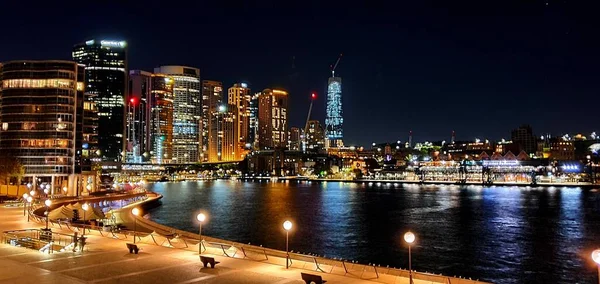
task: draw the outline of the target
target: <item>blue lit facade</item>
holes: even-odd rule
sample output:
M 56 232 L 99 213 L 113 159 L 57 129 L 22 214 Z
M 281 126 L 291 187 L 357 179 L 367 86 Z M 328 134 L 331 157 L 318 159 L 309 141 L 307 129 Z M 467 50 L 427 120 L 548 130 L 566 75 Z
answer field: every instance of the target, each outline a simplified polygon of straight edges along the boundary
M 328 83 L 326 113 L 326 118 L 325 122 L 326 126 L 326 134 L 329 147 L 339 147 L 343 146 L 343 123 L 342 100 L 342 84 L 341 77 L 330 77 Z

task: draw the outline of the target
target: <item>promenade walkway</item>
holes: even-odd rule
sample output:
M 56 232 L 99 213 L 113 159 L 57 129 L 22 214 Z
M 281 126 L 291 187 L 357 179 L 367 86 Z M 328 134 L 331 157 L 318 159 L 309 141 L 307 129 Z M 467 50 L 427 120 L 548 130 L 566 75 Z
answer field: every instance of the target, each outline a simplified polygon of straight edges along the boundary
M 263 262 L 237 258 L 229 258 L 210 250 L 202 254 L 211 256 L 221 262 L 216 269 L 203 268 L 198 257 L 197 246 L 191 246 L 187 249 L 177 249 L 147 244 L 140 244 L 141 252 L 137 255 L 128 253 L 125 243 L 132 241 L 131 236 L 128 241 L 99 236 L 98 232 L 93 231 L 87 235 L 87 244 L 83 252 L 68 252 L 45 254 L 29 249 L 14 247 L 7 244 L 0 244 L 0 283 L 58 283 L 62 284 L 73 283 L 275 283 L 279 284 L 290 283 L 305 283 L 301 280 L 300 272 L 305 272 L 322 275 L 329 283 L 409 283 L 408 278 L 390 276 L 377 278 L 373 275 L 362 275 L 362 280 L 358 275 L 346 274 L 321 273 L 293 266 L 289 269 L 285 269 L 285 258 L 269 257 L 269 262 Z M 0 207 L 0 231 L 39 228 L 43 226 L 34 222 L 27 223 L 27 218 L 23 216 L 23 209 Z M 54 227 L 54 231 L 72 234 L 72 232 Z M 435 283 L 430 281 L 414 280 L 415 284 Z M 462 283 L 474 283 L 469 280 Z

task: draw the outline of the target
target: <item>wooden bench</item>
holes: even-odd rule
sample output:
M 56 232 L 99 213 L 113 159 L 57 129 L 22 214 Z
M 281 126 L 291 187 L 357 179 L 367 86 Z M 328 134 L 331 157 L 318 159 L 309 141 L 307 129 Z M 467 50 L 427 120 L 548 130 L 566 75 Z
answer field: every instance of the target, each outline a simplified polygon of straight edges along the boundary
M 221 263 L 215 260 L 213 257 L 209 257 L 200 255 L 200 260 L 203 264 L 205 269 L 210 262 L 211 268 L 214 268 L 216 264 Z
M 319 284 L 325 283 L 328 281 L 323 280 L 321 276 L 312 274 L 305 273 L 301 272 L 301 276 L 303 280 L 304 280 L 306 284 L 310 284 L 312 282 Z
M 127 248 L 129 249 L 129 253 L 133 253 L 138 254 L 139 250 L 138 246 L 136 244 L 128 243 L 127 244 Z

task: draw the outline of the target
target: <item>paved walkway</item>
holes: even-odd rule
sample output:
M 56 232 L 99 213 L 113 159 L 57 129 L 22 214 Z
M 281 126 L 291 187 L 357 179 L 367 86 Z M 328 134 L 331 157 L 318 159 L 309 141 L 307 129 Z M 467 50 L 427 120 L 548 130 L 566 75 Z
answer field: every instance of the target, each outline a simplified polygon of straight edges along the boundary
M 128 253 L 125 245 L 126 241 L 103 237 L 96 233 L 88 234 L 87 244 L 83 253 L 68 252 L 49 254 L 43 254 L 35 250 L 15 247 L 5 244 L 0 244 L 0 283 L 58 283 L 62 284 L 75 283 L 272 283 L 276 284 L 293 283 L 305 283 L 301 280 L 300 272 L 319 274 L 329 283 L 395 283 L 408 284 L 408 279 L 400 277 L 371 278 L 372 280 L 359 279 L 355 276 L 318 273 L 303 269 L 295 268 L 287 269 L 283 266 L 269 263 L 212 255 L 216 260 L 222 262 L 214 269 L 201 267 L 198 257 L 198 253 L 192 250 L 176 249 L 152 245 L 142 244 L 138 255 Z M 32 222 L 27 223 L 22 208 L 7 208 L 0 205 L 0 231 L 34 228 L 39 228 L 43 225 Z M 419 284 L 432 283 L 428 281 L 415 280 L 414 283 Z M 284 258 L 279 261 L 285 263 Z

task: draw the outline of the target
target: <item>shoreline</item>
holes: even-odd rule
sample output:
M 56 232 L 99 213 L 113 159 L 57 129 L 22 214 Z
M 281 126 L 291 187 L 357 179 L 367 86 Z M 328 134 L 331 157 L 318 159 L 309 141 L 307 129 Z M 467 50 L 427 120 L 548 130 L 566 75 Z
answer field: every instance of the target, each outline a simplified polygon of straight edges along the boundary
M 160 205 L 161 195 L 157 193 L 148 191 L 147 194 L 154 195 L 154 198 L 149 197 L 144 200 L 129 204 L 119 209 L 120 218 L 125 222 L 124 225 L 130 228 L 127 224 L 131 225 L 134 220 L 137 222 L 137 231 L 144 227 L 144 232 L 152 234 L 155 233 L 161 237 L 183 238 L 188 240 L 195 240 L 195 247 L 199 246 L 198 240 L 201 238 L 199 234 L 186 231 L 164 225 L 144 217 L 146 214 L 139 216 L 134 216 L 131 211 L 134 207 L 149 209 Z M 377 274 L 402 277 L 408 277 L 409 271 L 405 269 L 391 267 L 372 264 L 362 264 L 355 262 L 315 255 L 307 255 L 291 251 L 289 254 L 292 259 L 301 261 L 314 262 L 317 270 L 321 270 L 318 264 L 331 266 L 331 271 L 337 267 L 346 269 L 348 274 L 352 265 L 352 270 L 358 269 L 363 271 L 371 269 Z M 207 236 L 203 234 L 202 239 L 205 244 L 214 244 L 231 246 L 227 250 L 222 247 L 217 249 L 219 251 L 222 249 L 224 255 L 229 257 L 236 258 L 236 252 L 231 257 L 226 254 L 233 247 L 236 251 L 241 250 L 243 254 L 241 258 L 253 261 L 260 261 L 245 257 L 246 253 L 254 252 L 258 252 L 268 259 L 270 257 L 280 257 L 285 258 L 286 252 L 271 248 L 249 244 L 243 244 L 238 242 Z M 443 283 L 455 283 L 466 284 L 489 283 L 484 281 L 470 279 L 459 277 L 454 277 L 426 272 L 418 272 L 413 270 L 413 278 L 425 281 L 429 281 Z M 128 213 L 120 212 L 126 209 Z
M 579 187 L 583 189 L 600 189 L 600 184 L 582 183 L 537 183 L 537 184 L 513 182 L 498 182 L 487 184 L 480 182 L 466 181 L 468 182 L 462 183 L 451 181 L 429 181 L 407 180 L 359 179 L 361 180 L 330 179 L 300 179 L 296 178 L 278 177 L 277 179 L 253 177 L 255 178 L 238 178 L 239 181 L 256 181 L 254 182 L 271 181 L 276 182 L 278 181 L 317 182 L 321 183 L 326 182 L 337 182 L 376 185 L 380 186 L 385 185 L 395 185 L 393 184 L 402 185 L 406 184 L 429 185 L 476 185 L 485 187 L 504 186 L 528 187 L 532 188 L 537 187 L 549 188 L 554 187 L 562 188 L 569 187 Z M 176 183 L 181 181 L 172 181 Z

